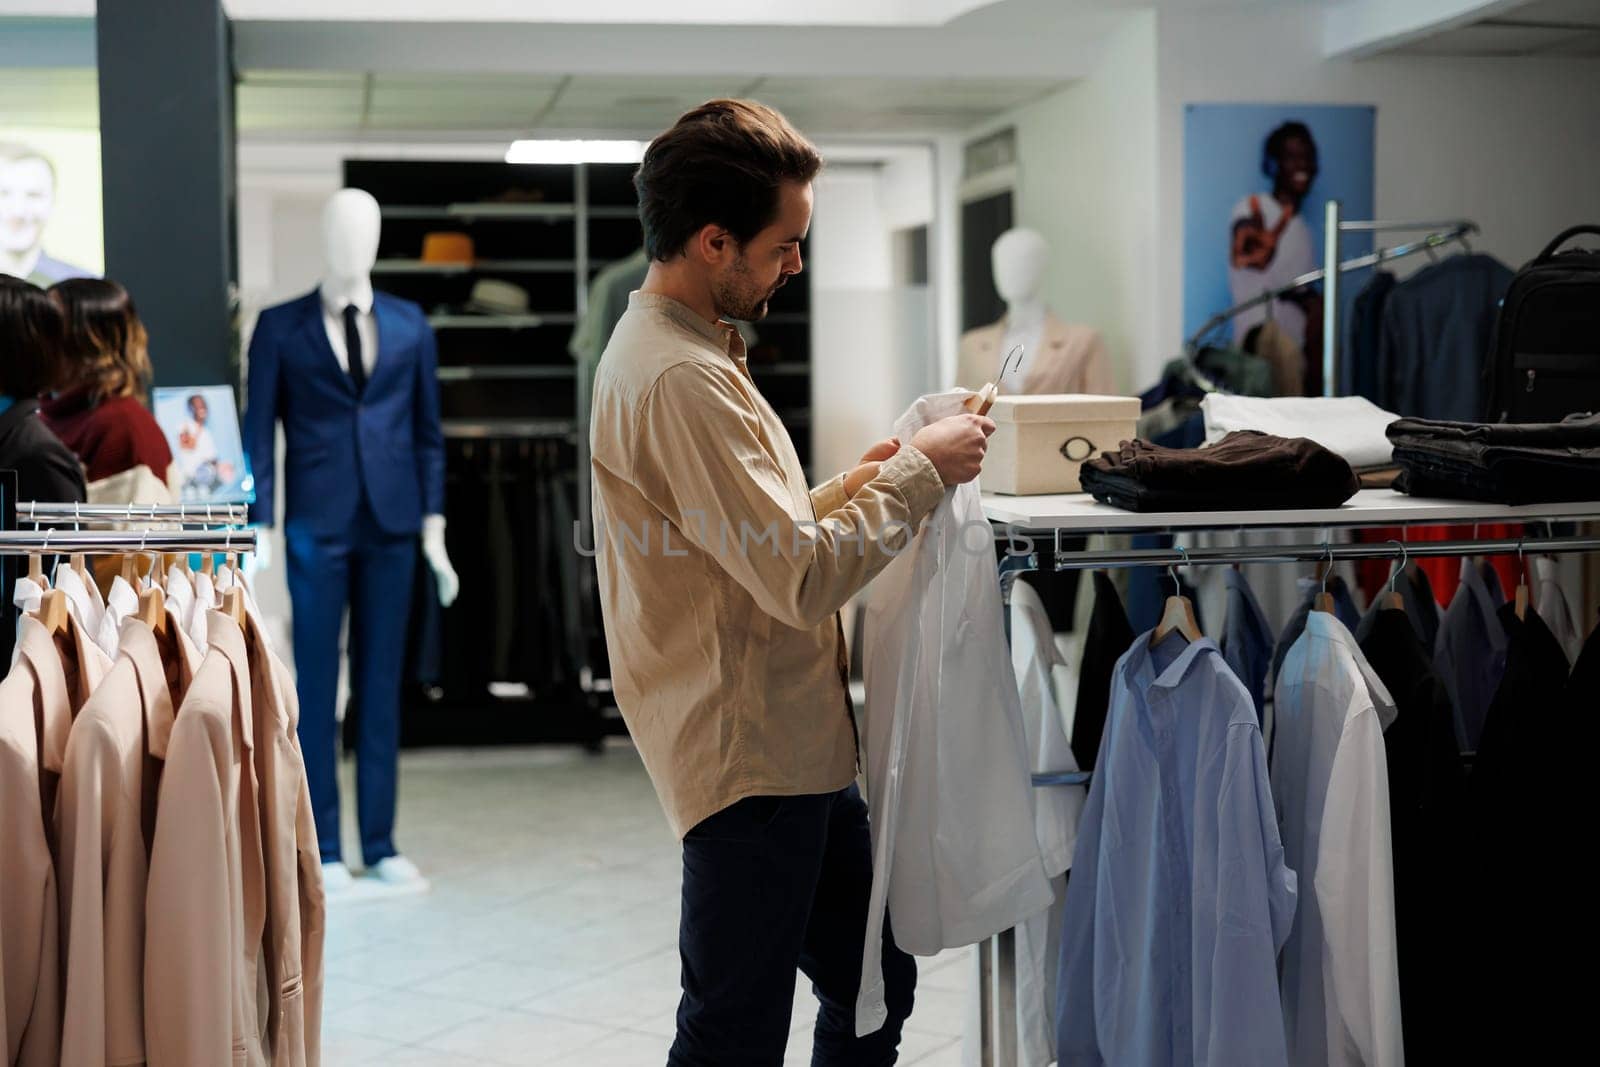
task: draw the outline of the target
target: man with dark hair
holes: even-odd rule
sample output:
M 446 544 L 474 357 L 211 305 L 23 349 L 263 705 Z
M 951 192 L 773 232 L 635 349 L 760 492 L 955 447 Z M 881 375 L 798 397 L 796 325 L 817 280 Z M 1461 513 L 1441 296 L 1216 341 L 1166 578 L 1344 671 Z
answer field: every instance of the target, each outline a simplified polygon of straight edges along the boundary
M 819 1066 L 893 1064 L 902 1024 L 911 1011 L 916 966 L 886 932 L 881 950 L 889 1021 L 873 1033 L 856 1037 L 856 1014 L 872 868 L 866 809 L 854 782 L 858 755 L 838 610 L 894 557 L 950 486 L 976 477 L 993 423 L 973 414 L 928 425 L 909 442 L 881 441 L 852 469 L 811 490 L 785 428 L 750 378 L 743 341 L 726 319 L 759 320 L 779 287 L 802 269 L 800 247 L 809 227 L 819 154 L 779 113 L 756 103 L 718 99 L 689 112 L 650 145 L 635 178 L 650 265 L 598 364 L 591 424 L 595 543 L 615 697 L 684 851 L 680 940 L 683 992 L 669 1065 L 779 1067 L 787 1044 L 797 968 L 810 978 L 821 1005 L 813 1037 Z

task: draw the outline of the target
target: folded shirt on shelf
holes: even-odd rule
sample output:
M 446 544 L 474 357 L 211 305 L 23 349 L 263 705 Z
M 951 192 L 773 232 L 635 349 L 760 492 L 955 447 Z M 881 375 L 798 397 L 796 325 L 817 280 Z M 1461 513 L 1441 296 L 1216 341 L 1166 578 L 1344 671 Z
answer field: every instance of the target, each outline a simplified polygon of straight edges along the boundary
M 1347 460 L 1306 438 L 1284 438 L 1254 431 L 1237 431 L 1202 449 L 1171 449 L 1140 440 L 1122 442 L 1118 450 L 1105 452 L 1083 463 L 1080 476 L 1083 489 L 1102 502 L 1131 511 L 1185 511 L 1337 507 L 1357 492 L 1359 483 Z
M 1577 414 L 1557 423 L 1496 424 L 1404 419 L 1392 423 L 1387 432 L 1403 474 L 1396 487 L 1414 495 L 1473 499 L 1512 505 L 1544 502 L 1594 499 L 1600 492 L 1600 414 Z
M 1205 396 L 1201 403 L 1208 442 L 1215 443 L 1232 431 L 1253 430 L 1285 437 L 1304 437 L 1343 457 L 1355 469 L 1382 467 L 1392 464 L 1393 446 L 1384 432 L 1399 416 L 1381 408 L 1364 397 L 1251 397 L 1216 393 Z

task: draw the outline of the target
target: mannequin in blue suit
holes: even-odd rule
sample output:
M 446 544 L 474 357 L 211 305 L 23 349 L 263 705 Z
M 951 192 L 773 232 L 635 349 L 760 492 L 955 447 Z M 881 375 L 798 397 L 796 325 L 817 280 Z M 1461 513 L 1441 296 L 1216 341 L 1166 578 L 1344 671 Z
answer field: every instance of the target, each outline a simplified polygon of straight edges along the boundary
M 261 312 L 249 348 L 244 438 L 257 488 L 251 521 L 270 525 L 274 518 L 276 479 L 275 428 L 284 424 L 284 529 L 300 717 L 299 730 L 328 892 L 337 892 L 353 884 L 341 851 L 336 711 L 341 626 L 349 609 L 350 679 L 361 704 L 357 757 L 357 805 L 363 864 L 377 880 L 404 888 L 426 886 L 416 868 L 396 851 L 393 836 L 397 788 L 399 693 L 418 536 L 447 605 L 459 587 L 444 550 L 444 459 L 433 334 L 419 306 L 371 289 L 370 272 L 376 258 L 381 213 L 375 199 L 361 190 L 336 192 L 322 213 L 326 274 L 319 290 Z

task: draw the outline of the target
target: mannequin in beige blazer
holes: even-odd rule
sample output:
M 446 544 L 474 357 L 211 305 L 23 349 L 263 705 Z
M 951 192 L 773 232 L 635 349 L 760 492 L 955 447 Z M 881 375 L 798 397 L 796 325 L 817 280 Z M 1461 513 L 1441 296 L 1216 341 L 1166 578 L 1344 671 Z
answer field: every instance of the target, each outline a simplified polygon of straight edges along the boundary
M 1052 312 L 1046 312 L 1039 351 L 1026 352 L 1023 365 L 1023 392 L 1029 394 L 1091 393 L 1112 395 L 1116 390 L 1103 339 L 1099 331 L 1090 327 L 1065 323 Z M 1004 354 L 1001 348 L 1007 329 L 1007 319 L 969 331 L 961 337 L 956 385 L 975 390 L 997 379 Z
M 157 792 L 177 709 L 201 660 L 177 615 L 169 611 L 162 635 L 138 618 L 125 619 L 118 637 L 118 659 L 77 716 L 67 743 L 56 822 L 59 839 L 65 997 L 61 1055 L 62 1067 L 90 1067 L 145 1063 L 143 982 L 148 841 L 155 824 Z
M 53 816 L 65 752 L 74 714 L 109 670 L 111 664 L 69 612 L 67 629 L 58 641 L 34 617 L 24 614 L 18 622 L 16 661 L 0 686 L 0 1028 L 5 1038 L 6 1063 L 23 1067 L 56 1067 L 59 1061 L 62 1013 L 58 897 Z
M 999 381 L 1008 335 L 1016 325 L 1018 337 L 1027 347 L 1021 366 L 1021 392 L 1029 394 L 1114 393 L 1115 385 L 1101 334 L 1091 327 L 1066 324 L 1046 307 L 1041 293 L 1050 250 L 1043 236 L 1032 230 L 1017 227 L 1001 234 L 991 249 L 991 264 L 996 290 L 1007 304 L 1007 313 L 999 322 L 971 330 L 961 336 L 955 385 L 978 391 L 989 381 L 1002 385 L 1001 393 L 1018 391 L 1015 383 Z

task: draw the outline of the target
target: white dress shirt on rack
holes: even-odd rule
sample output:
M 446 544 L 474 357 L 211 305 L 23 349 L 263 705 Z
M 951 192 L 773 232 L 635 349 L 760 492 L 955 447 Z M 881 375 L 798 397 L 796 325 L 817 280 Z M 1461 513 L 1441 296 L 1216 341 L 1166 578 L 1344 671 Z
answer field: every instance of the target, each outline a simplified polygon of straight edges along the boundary
M 121 627 L 124 620 L 138 611 L 138 593 L 121 575 L 116 575 L 106 598 L 105 608 L 100 627 L 95 639 L 97 644 L 110 656 L 115 657 L 119 651 Z
M 1560 564 L 1555 558 L 1540 556 L 1530 560 L 1534 578 L 1533 601 L 1536 611 L 1566 652 L 1569 662 L 1575 662 L 1581 651 L 1585 635 L 1574 623 L 1569 603 L 1560 583 Z
M 1346 627 L 1331 614 L 1314 610 L 1283 664 L 1275 694 L 1276 733 L 1271 761 L 1271 781 L 1288 865 L 1298 872 L 1302 891 L 1294 925 L 1282 956 L 1282 993 L 1290 1060 L 1295 1067 L 1401 1067 L 1403 1056 L 1396 941 L 1389 789 L 1383 731 L 1397 716 L 1395 704 Z
M 97 638 L 104 612 L 103 602 L 98 589 L 91 580 L 87 583 L 70 565 L 68 561 L 62 560 L 57 565 L 54 572 L 54 587 L 66 594 L 70 607 L 85 630 L 92 638 Z M 116 655 L 114 650 L 107 655 Z
M 881 949 L 886 908 L 898 947 L 918 956 L 976 943 L 1046 909 L 1053 899 L 1034 828 L 1034 804 L 1017 683 L 1006 644 L 992 537 L 975 481 L 949 490 L 909 545 L 875 580 L 866 609 L 864 669 L 867 693 L 859 730 L 871 820 L 873 868 L 856 1024 L 858 1034 L 874 1033 L 886 1020 Z M 923 397 L 895 422 L 894 432 L 906 442 L 926 423 L 960 412 L 967 390 Z
M 1087 791 L 1085 786 L 1055 786 L 1034 788 L 1035 830 L 1055 899 L 1049 907 L 1029 917 L 1016 928 L 1017 1044 L 1020 1064 L 1045 1064 L 1055 1060 L 1055 1019 L 1064 893 Z M 1045 606 L 1034 587 L 1020 581 L 1013 587 L 1010 613 L 1012 625 L 1012 663 L 1017 678 L 1032 772 L 1057 773 L 1080 770 L 1054 689 L 1053 669 L 1063 664 Z M 972 1067 L 980 1062 L 978 958 L 973 954 L 973 995 L 969 997 L 962 1063 Z

